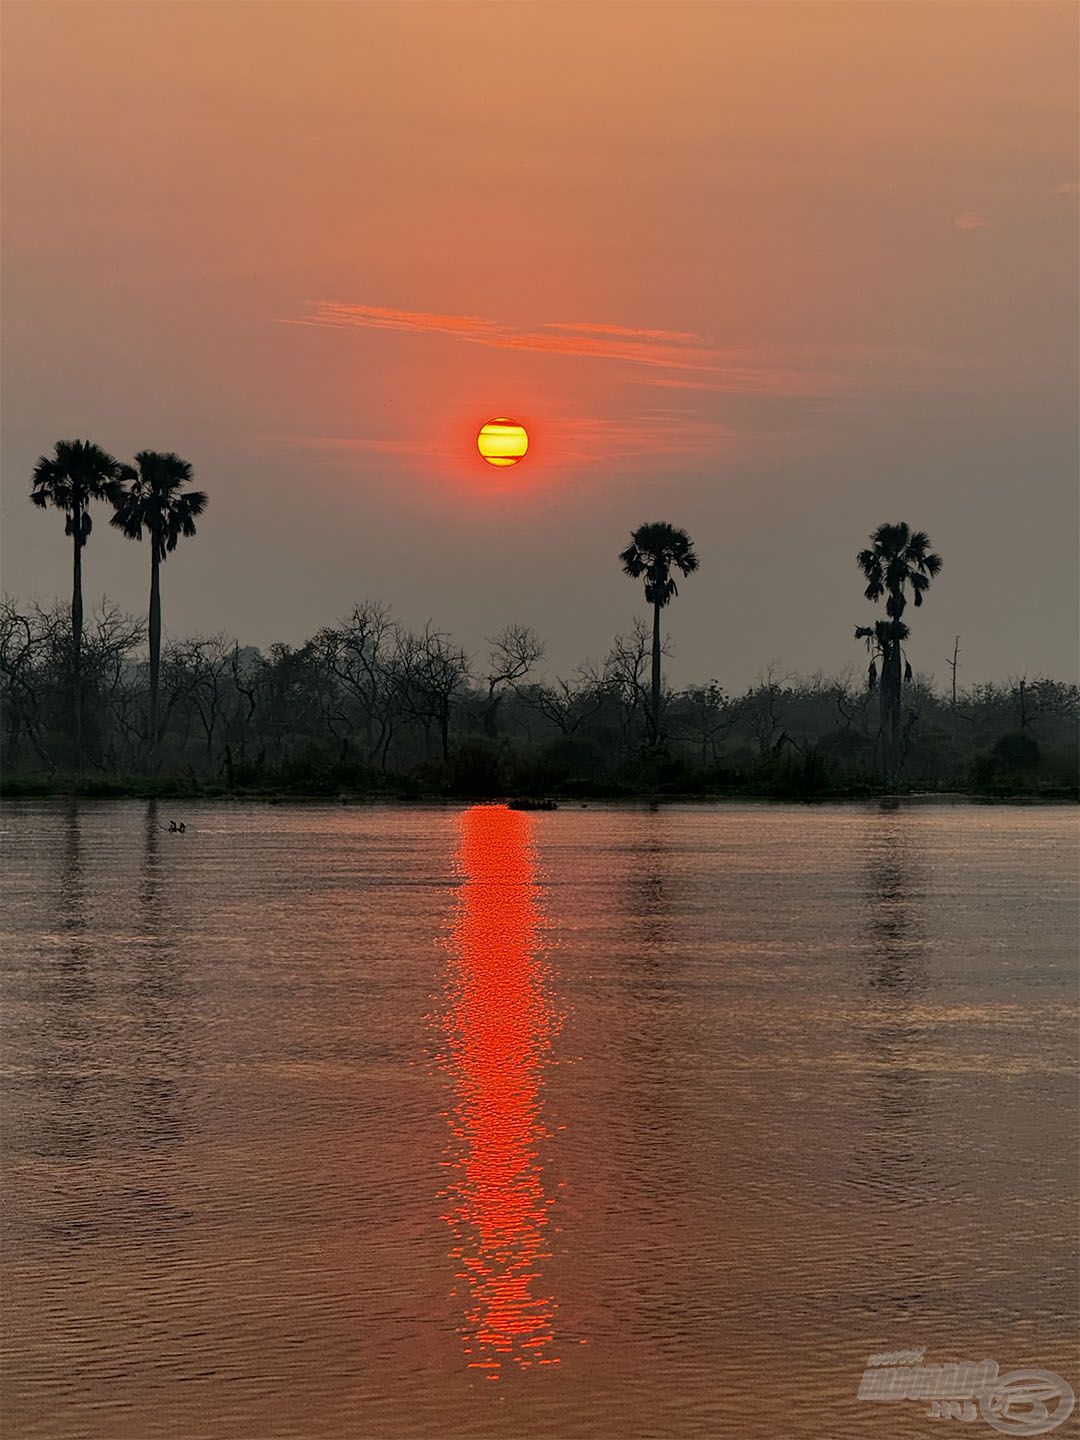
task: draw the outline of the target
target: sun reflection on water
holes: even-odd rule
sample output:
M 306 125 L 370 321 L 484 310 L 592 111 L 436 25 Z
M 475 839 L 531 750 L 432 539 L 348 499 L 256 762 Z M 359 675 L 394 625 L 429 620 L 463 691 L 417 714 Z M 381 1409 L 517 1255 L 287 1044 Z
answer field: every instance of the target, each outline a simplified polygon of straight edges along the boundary
M 542 1118 L 542 1075 L 559 1022 L 548 997 L 546 969 L 539 957 L 542 918 L 531 838 L 534 816 L 497 806 L 476 806 L 462 814 L 458 860 L 462 876 L 447 984 L 447 1061 L 454 1078 L 456 1101 L 452 1122 L 455 1139 L 446 1218 L 458 1240 L 452 1253 L 467 1306 L 463 1333 L 468 1364 L 496 1381 L 504 1365 L 558 1364 L 554 1332 L 556 1304 L 544 1282 L 545 1238 L 551 1200 L 545 1193 L 539 1146 L 545 1135 Z

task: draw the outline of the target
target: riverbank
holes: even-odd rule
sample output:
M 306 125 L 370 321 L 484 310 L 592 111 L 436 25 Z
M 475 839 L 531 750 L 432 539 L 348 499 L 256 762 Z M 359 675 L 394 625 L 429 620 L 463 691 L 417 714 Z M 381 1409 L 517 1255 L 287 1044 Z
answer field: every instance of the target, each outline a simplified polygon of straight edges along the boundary
M 362 805 L 455 804 L 482 801 L 518 802 L 523 809 L 538 809 L 585 803 L 673 803 L 761 801 L 841 802 L 890 799 L 927 802 L 1041 803 L 1064 804 L 1080 802 L 1080 794 L 1075 787 L 994 786 L 980 787 L 951 784 L 939 788 L 918 782 L 885 786 L 862 783 L 808 787 L 782 782 L 694 789 L 632 787 L 609 782 L 584 782 L 527 795 L 517 791 L 425 787 L 399 782 L 382 787 L 361 788 L 304 784 L 295 786 L 231 786 L 184 777 L 156 779 L 145 777 L 113 778 L 70 776 L 0 777 L 0 800 L 37 798 L 144 799 L 282 803 L 327 802 Z

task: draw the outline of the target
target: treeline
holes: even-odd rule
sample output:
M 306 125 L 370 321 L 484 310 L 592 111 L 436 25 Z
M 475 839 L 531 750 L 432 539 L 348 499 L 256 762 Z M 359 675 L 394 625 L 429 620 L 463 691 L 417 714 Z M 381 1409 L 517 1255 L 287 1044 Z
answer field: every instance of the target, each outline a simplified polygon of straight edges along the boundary
M 151 723 L 151 680 L 144 623 L 106 601 L 87 617 L 80 639 L 81 767 L 72 726 L 73 640 L 68 606 L 21 606 L 9 598 L 0 609 L 0 674 L 5 788 L 11 793 L 64 788 L 78 768 L 81 788 L 106 794 L 159 787 L 201 793 L 384 794 L 411 797 L 427 795 L 856 794 L 881 790 L 884 773 L 908 788 L 1059 795 L 1077 791 L 1078 687 L 1039 676 L 936 691 L 916 674 L 904 686 L 897 767 L 886 764 L 887 728 L 881 686 L 869 688 L 862 668 L 799 679 L 771 665 L 743 694 L 731 695 L 716 681 L 661 692 L 658 722 L 653 709 L 652 633 L 640 622 L 613 640 L 605 658 L 558 677 L 543 673 L 544 644 L 529 627 L 510 624 L 473 657 L 435 625 L 411 631 L 382 604 L 367 603 L 297 647 L 277 643 L 264 652 L 221 634 L 166 641 L 161 647 L 155 724 Z
M 1041 677 L 959 690 L 954 653 L 950 694 L 943 698 L 911 671 L 907 607 L 920 608 L 943 564 L 925 532 L 901 522 L 878 525 L 855 558 L 868 602 L 884 606 L 884 617 L 854 629 L 870 657 L 866 672 L 800 680 L 771 668 L 742 695 L 731 696 L 715 681 L 676 692 L 664 685 L 661 615 L 700 565 L 691 536 L 665 520 L 640 525 L 618 557 L 624 575 L 641 582 L 653 621 L 615 637 L 604 660 L 552 679 L 541 673 L 544 645 L 530 628 L 512 624 L 490 639 L 486 655 L 473 657 L 431 623 L 419 634 L 398 623 L 385 605 L 368 603 L 298 647 L 277 644 L 264 653 L 220 635 L 163 643 L 161 568 L 207 507 L 207 493 L 191 489 L 192 465 L 173 452 L 140 451 L 129 465 L 89 440 L 61 440 L 34 465 L 29 500 L 62 515 L 73 558 L 71 605 L 24 608 L 5 601 L 0 619 L 0 696 L 6 790 L 184 786 L 190 790 L 395 793 L 405 795 L 716 793 L 799 794 L 866 793 L 884 785 L 1073 794 L 1077 786 L 1077 688 Z M 106 602 L 85 622 L 82 567 L 95 509 L 131 540 L 149 540 L 150 594 L 146 626 Z

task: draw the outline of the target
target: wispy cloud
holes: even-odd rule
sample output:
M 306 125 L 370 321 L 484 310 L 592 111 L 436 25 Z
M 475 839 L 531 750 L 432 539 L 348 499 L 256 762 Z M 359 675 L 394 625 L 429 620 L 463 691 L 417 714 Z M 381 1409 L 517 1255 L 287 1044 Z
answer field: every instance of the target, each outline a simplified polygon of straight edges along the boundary
M 558 331 L 567 331 L 627 338 L 649 339 L 681 343 L 693 343 L 704 344 L 704 337 L 694 333 L 668 330 L 626 327 L 610 324 L 583 322 L 553 322 L 543 328 Z
M 986 216 L 972 211 L 965 211 L 955 216 L 953 222 L 953 228 L 961 232 L 972 231 L 989 228 L 991 222 Z
M 1056 196 L 1075 197 L 1080 195 L 1080 181 L 1074 180 L 1068 180 L 1057 185 L 1053 188 L 1051 193 Z
M 474 338 L 498 335 L 504 328 L 495 321 L 476 316 L 420 312 L 358 304 L 339 304 L 331 302 L 320 302 L 315 306 L 313 315 L 300 323 L 330 326 L 360 326 L 370 328 L 450 335 L 459 338 Z
M 736 394 L 833 394 L 851 384 L 847 378 L 810 369 L 775 365 L 750 351 L 712 347 L 699 335 L 689 332 L 632 327 L 596 322 L 551 322 L 534 329 L 522 329 L 487 317 L 415 311 L 331 301 L 315 302 L 309 315 L 290 322 L 320 327 L 381 329 L 440 336 L 495 348 L 612 362 L 688 377 L 684 387 Z

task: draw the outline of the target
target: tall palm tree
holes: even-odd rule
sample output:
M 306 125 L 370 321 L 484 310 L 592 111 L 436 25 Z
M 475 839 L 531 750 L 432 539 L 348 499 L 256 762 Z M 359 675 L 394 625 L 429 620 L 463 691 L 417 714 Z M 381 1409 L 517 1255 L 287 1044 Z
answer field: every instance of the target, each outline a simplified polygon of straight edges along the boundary
M 924 531 L 911 531 L 906 523 L 880 525 L 870 536 L 871 547 L 858 552 L 857 563 L 867 581 L 865 597 L 875 603 L 885 596 L 887 620 L 877 622 L 874 627 L 858 627 L 856 635 L 866 639 L 881 660 L 881 705 L 885 722 L 886 766 L 891 773 L 898 768 L 901 748 L 902 685 L 911 676 L 910 665 L 904 666 L 902 644 L 910 632 L 903 619 L 909 587 L 915 607 L 920 607 L 932 580 L 942 570 L 942 558 L 930 550 L 930 539 Z M 876 660 L 872 660 L 870 671 L 871 685 L 876 680 Z
M 82 589 L 82 553 L 92 529 L 92 520 L 89 508 L 93 501 L 117 502 L 122 491 L 123 468 L 115 458 L 90 441 L 57 441 L 52 456 L 41 456 L 34 467 L 30 499 L 39 507 L 61 509 L 65 515 L 65 533 L 72 537 L 74 550 L 73 586 L 71 610 L 72 644 L 72 687 L 75 759 L 77 767 L 81 767 L 83 718 L 82 655 L 83 612 Z
M 677 570 L 686 576 L 697 570 L 699 563 L 690 539 L 685 531 L 664 522 L 644 524 L 632 533 L 631 543 L 619 556 L 625 574 L 635 579 L 644 576 L 646 602 L 653 606 L 651 698 L 651 723 L 653 742 L 658 743 L 660 738 L 661 640 L 660 612 L 678 592 L 672 571 Z
M 182 489 L 192 479 L 192 465 L 175 454 L 141 451 L 135 457 L 137 469 L 126 472 L 131 483 L 120 498 L 111 522 L 129 538 L 141 541 L 145 528 L 151 543 L 151 577 L 149 601 L 150 693 L 149 752 L 154 755 L 158 739 L 158 702 L 161 644 L 160 566 L 176 547 L 181 536 L 192 537 L 196 534 L 195 519 L 202 514 L 208 502 L 206 492 Z

